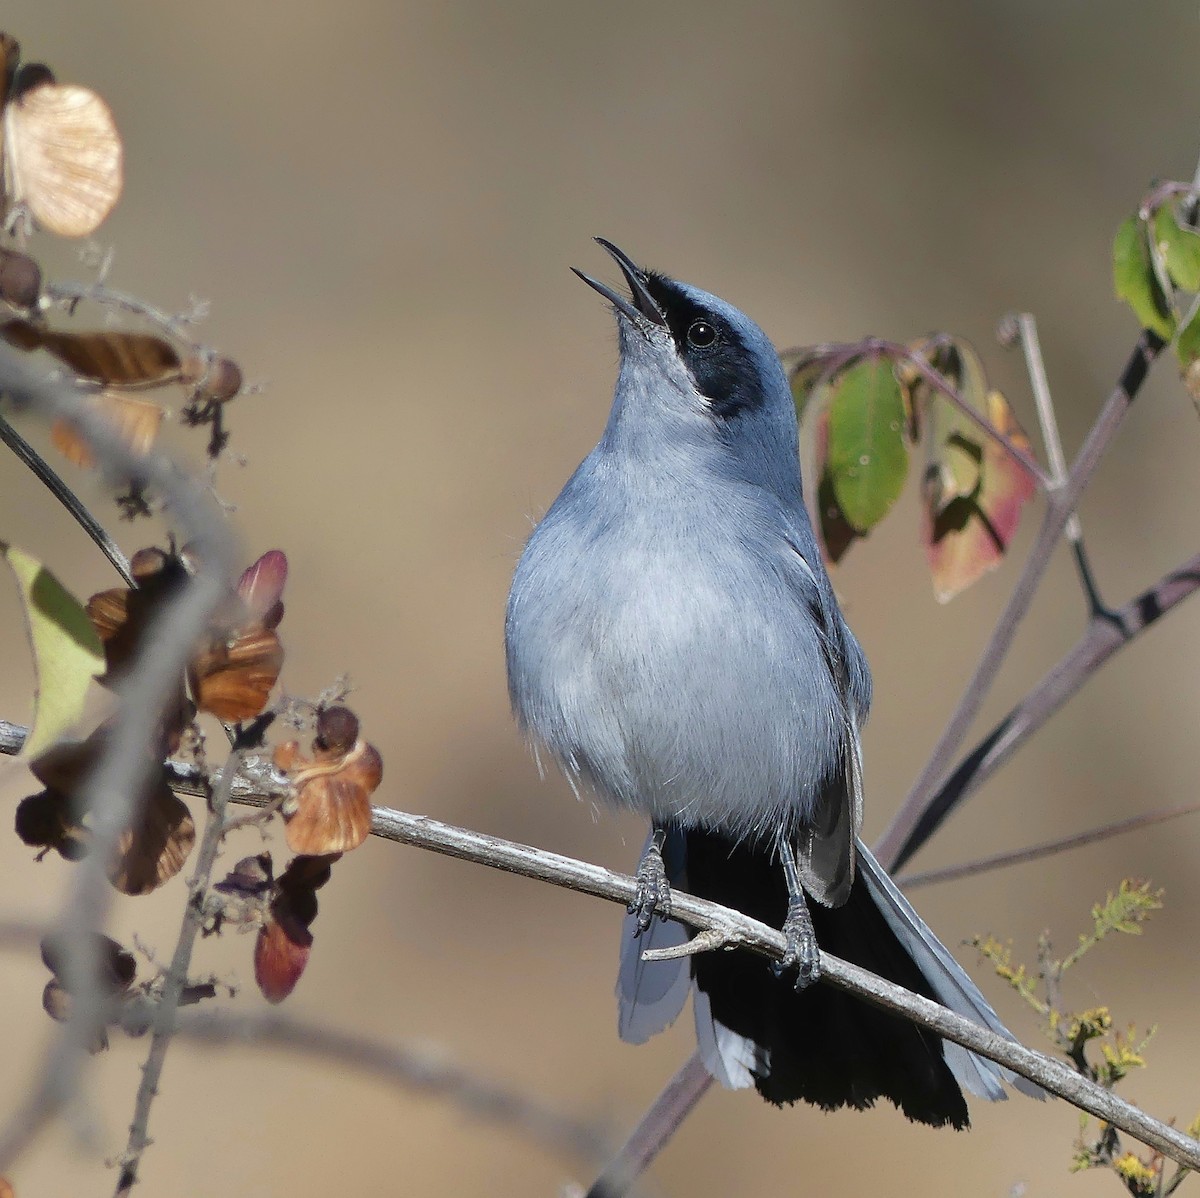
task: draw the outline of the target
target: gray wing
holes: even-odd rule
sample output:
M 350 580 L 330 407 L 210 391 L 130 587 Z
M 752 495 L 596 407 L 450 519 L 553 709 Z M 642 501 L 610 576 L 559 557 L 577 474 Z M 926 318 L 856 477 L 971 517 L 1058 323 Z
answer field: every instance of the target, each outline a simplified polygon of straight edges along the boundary
M 843 905 L 849 896 L 855 873 L 855 843 L 862 825 L 863 783 L 859 723 L 869 708 L 871 684 L 865 657 L 841 615 L 811 533 L 804 541 L 810 545 L 806 554 L 797 543 L 797 538 L 787 538 L 797 572 L 797 590 L 806 608 L 839 700 L 840 753 L 795 847 L 800 878 L 806 892 L 819 903 L 834 907 Z
M 649 962 L 641 960 L 645 949 L 671 947 L 685 943 L 690 934 L 685 926 L 673 920 L 653 919 L 646 932 L 636 938 L 637 915 L 627 915 L 622 926 L 621 954 L 617 985 L 619 1037 L 625 1042 L 639 1044 L 670 1026 L 681 1011 L 691 987 L 690 957 Z M 682 846 L 670 834 L 664 849 L 664 860 L 670 884 L 685 890 L 686 881 Z
M 886 921 L 932 987 L 939 1001 L 956 1013 L 1010 1040 L 1014 1039 L 969 976 L 914 910 L 861 840 L 857 847 L 859 864 L 865 884 Z M 973 1094 L 994 1101 L 1006 1098 L 1001 1082 L 1005 1081 L 1021 1092 L 1033 1097 L 1045 1098 L 1044 1092 L 1032 1082 L 946 1039 L 944 1043 L 945 1060 L 958 1082 Z

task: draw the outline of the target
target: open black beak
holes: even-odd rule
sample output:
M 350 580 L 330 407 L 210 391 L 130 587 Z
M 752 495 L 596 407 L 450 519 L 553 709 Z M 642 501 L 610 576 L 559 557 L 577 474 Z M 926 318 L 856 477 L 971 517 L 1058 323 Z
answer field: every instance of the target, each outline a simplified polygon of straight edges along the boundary
M 571 268 L 579 278 L 599 293 L 636 324 L 649 323 L 660 326 L 666 326 L 664 314 L 647 289 L 644 273 L 617 247 L 603 238 L 597 237 L 595 241 L 606 250 L 619 266 L 631 290 L 632 302 L 609 287 L 575 268 Z

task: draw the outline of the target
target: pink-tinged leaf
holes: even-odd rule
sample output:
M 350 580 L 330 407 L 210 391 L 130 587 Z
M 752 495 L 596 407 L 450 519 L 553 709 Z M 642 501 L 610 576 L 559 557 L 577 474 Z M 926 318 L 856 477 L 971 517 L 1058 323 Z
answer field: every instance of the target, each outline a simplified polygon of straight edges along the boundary
M 971 497 L 979 487 L 984 435 L 977 423 L 921 376 L 912 387 L 913 403 L 922 428 L 926 461 L 924 477 L 926 499 L 938 513 L 954 499 Z M 968 342 L 956 338 L 938 344 L 928 356 L 929 363 L 972 409 L 981 413 L 986 411 L 988 390 L 986 376 L 980 359 Z
M 259 930 L 254 951 L 255 978 L 260 990 L 268 1002 L 275 1004 L 283 1001 L 294 989 L 304 971 L 310 957 L 313 940 L 312 934 L 304 924 L 285 912 L 282 919 L 272 918 Z
M 814 468 L 820 471 L 819 482 L 815 498 L 817 508 L 815 526 L 823 558 L 827 564 L 838 564 L 855 540 L 864 537 L 848 521 L 837 499 L 827 461 L 829 419 L 827 409 L 817 415 L 814 439 L 815 460 Z
M 934 479 L 927 478 L 922 531 L 937 600 L 946 602 L 999 564 L 1018 527 L 1022 509 L 1036 491 L 1036 480 L 999 442 L 984 435 L 978 487 L 971 496 L 956 496 L 941 504 L 941 492 Z M 995 390 L 987 394 L 987 413 L 991 423 L 1020 448 L 1027 451 L 1032 447 L 1003 396 Z
M 243 572 L 237 584 L 237 593 L 255 617 L 263 618 L 274 613 L 277 608 L 282 616 L 282 596 L 287 577 L 288 567 L 286 556 L 283 551 L 275 549 L 265 553 Z M 279 621 L 267 622 L 271 628 Z

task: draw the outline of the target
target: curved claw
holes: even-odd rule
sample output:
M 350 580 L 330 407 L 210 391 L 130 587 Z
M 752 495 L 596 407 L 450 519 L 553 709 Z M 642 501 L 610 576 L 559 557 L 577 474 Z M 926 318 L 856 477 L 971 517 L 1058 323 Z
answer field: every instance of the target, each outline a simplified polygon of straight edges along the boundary
M 802 991 L 819 980 L 821 973 L 820 950 L 806 905 L 801 897 L 799 902 L 790 903 L 788 913 L 782 930 L 786 943 L 785 955 L 772 967 L 777 978 L 794 969 L 796 973 L 794 987 L 796 991 Z
M 642 858 L 637 871 L 637 891 L 634 899 L 628 906 L 627 910 L 636 916 L 635 936 L 639 936 L 648 930 L 655 915 L 665 920 L 671 916 L 671 892 L 660 848 L 652 843 Z

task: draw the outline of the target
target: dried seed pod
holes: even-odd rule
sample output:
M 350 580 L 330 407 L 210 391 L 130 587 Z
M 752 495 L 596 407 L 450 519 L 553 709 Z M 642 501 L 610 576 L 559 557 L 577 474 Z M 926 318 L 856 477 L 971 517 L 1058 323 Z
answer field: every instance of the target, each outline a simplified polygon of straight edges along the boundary
M 382 760 L 377 751 L 365 741 L 358 740 L 347 753 L 306 762 L 293 742 L 279 748 L 286 750 L 282 755 L 277 751 L 275 761 L 279 769 L 286 769 L 293 787 L 293 802 L 284 806 L 285 834 L 289 847 L 298 854 L 315 855 L 349 851 L 363 843 L 370 831 L 372 810 L 370 797 L 382 779 Z
M 49 1016 L 57 1022 L 66 1022 L 70 1018 L 73 1000 L 69 993 L 57 979 L 51 979 L 44 988 L 42 999 L 43 1008 Z M 102 1028 L 95 1032 L 86 1047 L 88 1052 L 93 1056 L 109 1047 L 107 1032 Z
M 340 705 L 320 709 L 316 724 L 316 736 L 313 743 L 314 754 L 319 760 L 326 754 L 340 756 L 350 751 L 357 741 L 360 727 L 357 716 L 349 709 Z
M 195 828 L 189 809 L 161 780 L 146 802 L 139 820 L 121 833 L 117 843 L 117 857 L 109 871 L 109 880 L 119 892 L 133 896 L 150 893 L 181 871 L 195 843 Z
M 125 991 L 130 987 L 136 974 L 136 960 L 119 942 L 101 933 L 93 933 L 93 939 L 95 943 L 99 967 L 98 981 L 106 993 L 115 994 Z M 52 933 L 43 937 L 39 946 L 43 963 L 59 980 L 63 980 L 66 955 L 66 941 L 64 936 Z
M 42 277 L 39 264 L 28 255 L 0 246 L 0 298 L 16 308 L 31 309 L 37 305 L 41 293 Z
M 192 657 L 188 670 L 189 684 L 198 707 L 228 724 L 253 719 L 262 712 L 282 668 L 283 647 L 274 631 L 260 627 L 252 627 L 229 636 L 214 635 L 205 646 Z
M 20 57 L 20 47 L 18 41 L 6 32 L 0 32 L 0 107 L 7 103 L 10 93 L 10 87 L 16 72 Z
M 67 797 L 51 790 L 46 790 L 22 800 L 17 806 L 15 818 L 15 830 L 19 838 L 27 845 L 45 850 L 54 849 L 64 860 L 76 861 L 85 856 L 90 842 L 90 832 L 78 820 Z
M 26 350 L 43 349 L 68 366 L 82 379 L 111 387 L 128 388 L 156 387 L 180 379 L 181 365 L 178 353 L 168 341 L 155 335 L 111 330 L 76 331 L 64 332 L 26 321 L 14 320 L 0 325 L 0 335 L 11 344 Z
M 278 880 L 279 892 L 293 897 L 305 891 L 314 892 L 327 884 L 331 877 L 331 867 L 344 855 L 339 852 L 318 855 L 299 855 L 294 857 Z
M 17 810 L 16 831 L 25 843 L 58 851 L 65 858 L 76 859 L 86 853 L 91 837 L 80 793 L 94 764 L 103 750 L 109 730 L 104 726 L 82 743 L 56 746 L 31 763 L 31 770 L 47 789 L 22 801 Z M 135 824 L 121 833 L 117 846 L 118 855 L 110 867 L 109 878 L 115 888 L 129 895 L 147 894 L 180 871 L 195 842 L 195 828 L 187 806 L 169 789 L 160 765 L 156 773 L 152 770 L 143 794 L 138 797 L 139 816 Z
M 267 1001 L 275 1004 L 283 1001 L 295 988 L 308 962 L 313 941 L 312 934 L 304 924 L 284 913 L 283 918 L 273 918 L 258 931 L 254 953 L 254 966 L 256 983 Z
M 270 851 L 265 851 L 259 854 L 240 859 L 224 879 L 215 883 L 213 888 L 219 892 L 245 898 L 257 898 L 268 892 L 273 886 L 273 866 Z
M 97 94 L 81 86 L 39 81 L 9 98 L 4 110 L 4 165 L 12 202 L 24 204 L 40 226 L 51 232 L 73 238 L 93 233 L 119 199 L 123 181 L 121 141 L 109 108 Z
M 199 403 L 223 403 L 233 398 L 240 392 L 243 385 L 243 377 L 240 367 L 230 358 L 194 354 L 182 362 L 181 380 L 193 386 L 192 399 Z
M 116 436 L 137 456 L 145 456 L 153 446 L 163 419 L 163 410 L 157 403 L 132 396 L 106 391 L 84 399 L 85 406 L 109 423 Z M 90 441 L 80 434 L 70 420 L 60 419 L 54 422 L 51 431 L 51 443 L 72 463 L 83 468 L 90 468 L 95 465 L 96 459 Z
M 87 601 L 86 610 L 105 648 L 107 671 L 101 682 L 109 686 L 136 657 L 146 631 L 161 605 L 169 601 L 189 578 L 178 557 L 156 549 L 138 550 L 131 562 L 131 570 L 138 584 L 135 589 L 116 588 L 95 594 Z

